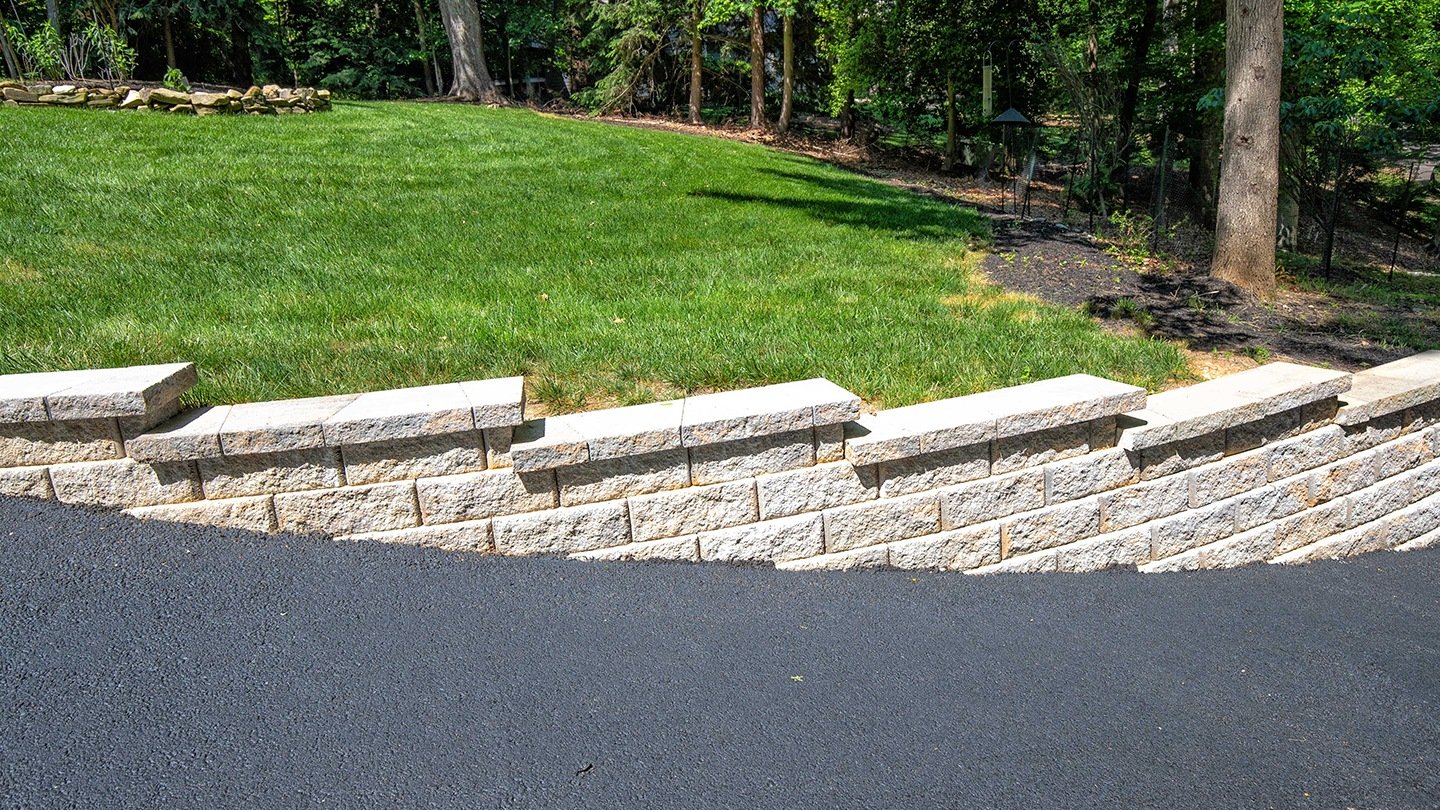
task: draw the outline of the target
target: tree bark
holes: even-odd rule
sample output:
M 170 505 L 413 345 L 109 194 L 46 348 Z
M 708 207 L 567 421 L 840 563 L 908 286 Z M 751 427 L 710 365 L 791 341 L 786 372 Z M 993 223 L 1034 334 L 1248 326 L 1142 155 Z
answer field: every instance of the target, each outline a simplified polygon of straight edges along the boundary
M 1186 132 L 1186 147 L 1189 159 L 1189 183 L 1194 197 L 1197 213 L 1204 224 L 1212 229 L 1215 225 L 1216 207 L 1216 191 L 1219 177 L 1220 125 L 1217 116 L 1208 112 L 1191 112 L 1191 125 Z M 1220 84 L 1223 78 L 1224 54 L 1220 49 L 1201 49 L 1194 55 L 1193 72 L 1194 88 L 1203 93 Z M 1194 26 L 1197 37 L 1220 25 L 1224 18 L 1224 0 L 1201 0 L 1195 13 Z
M 7 30 L 5 16 L 0 13 L 0 56 L 3 56 L 7 76 L 12 79 L 18 80 L 22 79 L 20 63 L 6 32 Z
M 163 34 L 167 67 L 173 69 L 178 67 L 171 23 L 171 18 L 169 13 L 165 13 L 163 17 Z
M 840 118 L 840 131 L 843 138 L 852 138 L 856 135 L 855 104 L 855 94 L 853 89 L 847 89 L 844 103 L 842 107 Z
M 751 101 L 750 124 L 751 128 L 762 128 L 766 126 L 765 105 L 765 82 L 763 9 L 759 0 L 754 0 L 751 11 L 750 29 L 751 71 Z
M 427 96 L 435 96 L 439 91 L 438 74 L 432 75 L 430 61 L 430 49 L 427 34 L 427 28 L 420 0 L 412 0 L 413 9 L 415 14 L 417 25 L 417 34 L 421 49 L 425 55 L 421 60 L 421 70 Z
M 1119 159 L 1114 170 L 1117 174 L 1117 180 L 1127 169 L 1135 148 L 1134 131 L 1134 121 L 1137 111 L 1141 81 L 1145 72 L 1145 67 L 1154 32 L 1158 14 L 1158 0 L 1142 0 L 1144 7 L 1140 25 L 1131 40 L 1126 69 L 1127 81 L 1122 97 L 1118 118 L 1120 145 Z
M 46 0 L 46 4 L 47 20 L 58 33 L 61 29 L 61 23 L 58 0 Z
M 947 119 L 946 142 L 942 167 L 942 171 L 947 172 L 953 171 L 954 167 L 957 148 L 957 118 L 953 75 L 947 75 L 946 84 L 946 103 Z
M 689 124 L 697 125 L 702 123 L 701 107 L 702 103 L 703 57 L 703 42 L 701 28 L 704 15 L 703 0 L 695 0 L 692 10 L 691 27 L 691 56 L 688 113 Z
M 448 95 L 460 99 L 490 103 L 499 103 L 499 96 L 485 62 L 480 14 L 476 0 L 439 0 L 443 22 L 451 48 L 453 78 Z
M 1210 273 L 1261 297 L 1272 297 L 1275 290 L 1276 209 L 1279 190 L 1280 105 L 1283 40 L 1283 0 L 1228 0 L 1224 137 L 1217 211 L 1216 244 Z
M 782 58 L 783 68 L 782 91 L 782 100 L 778 126 L 779 131 L 787 132 L 790 126 L 792 114 L 794 78 L 794 57 L 793 14 L 783 17 Z

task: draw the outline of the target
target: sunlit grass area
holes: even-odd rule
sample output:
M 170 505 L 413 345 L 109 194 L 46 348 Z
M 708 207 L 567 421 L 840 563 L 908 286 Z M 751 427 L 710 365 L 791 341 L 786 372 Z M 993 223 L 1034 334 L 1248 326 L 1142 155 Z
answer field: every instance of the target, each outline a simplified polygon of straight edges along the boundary
M 431 104 L 344 103 L 330 113 L 312 116 L 196 118 L 88 110 L 0 108 L 0 368 L 4 372 L 192 360 L 202 368 L 197 401 L 228 402 L 343 392 L 524 373 L 533 396 L 560 411 L 822 375 L 888 407 L 1082 371 L 1154 387 L 1184 370 L 1182 355 L 1167 343 L 1109 335 L 1081 314 L 1001 292 L 972 274 L 987 227 L 978 215 L 803 158 L 717 139 L 548 117 L 528 111 Z

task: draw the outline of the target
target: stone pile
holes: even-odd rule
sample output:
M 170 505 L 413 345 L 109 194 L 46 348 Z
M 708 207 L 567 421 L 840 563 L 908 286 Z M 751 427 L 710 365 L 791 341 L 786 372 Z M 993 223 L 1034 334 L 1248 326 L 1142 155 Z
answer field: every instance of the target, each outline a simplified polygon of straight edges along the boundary
M 0 78 L 0 95 L 5 106 L 36 106 L 40 105 L 168 112 L 180 114 L 211 115 L 223 113 L 261 115 L 320 112 L 331 109 L 331 91 L 306 87 L 291 89 L 275 85 L 253 86 L 244 91 L 232 89 L 221 92 L 181 91 L 163 87 L 113 87 L 42 83 L 27 84 Z

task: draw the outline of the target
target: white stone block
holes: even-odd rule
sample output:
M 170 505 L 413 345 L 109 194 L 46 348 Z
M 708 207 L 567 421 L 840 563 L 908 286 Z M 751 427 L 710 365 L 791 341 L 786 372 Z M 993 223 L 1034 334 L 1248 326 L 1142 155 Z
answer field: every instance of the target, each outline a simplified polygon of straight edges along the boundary
M 1300 512 L 1313 505 L 1308 479 L 1302 476 L 1297 476 L 1234 497 L 1236 530 L 1246 531 L 1262 525 Z
M 1211 569 L 1228 569 L 1263 561 L 1273 556 L 1276 526 L 1266 525 L 1202 546 L 1184 551 L 1140 566 L 1139 570 L 1146 573 Z
M 1359 490 L 1374 484 L 1377 479 L 1378 455 L 1373 451 L 1367 451 L 1322 468 L 1310 474 L 1310 489 L 1312 498 L 1317 502 L 1323 503 Z
M 323 423 L 355 399 L 355 394 L 239 404 L 232 407 L 220 429 L 220 443 L 225 455 L 245 455 L 317 448 L 325 445 Z
M 810 513 L 701 533 L 698 539 L 701 558 L 708 561 L 747 563 L 773 563 L 817 556 L 824 552 L 823 520 L 820 514 Z
M 21 497 L 46 500 L 50 500 L 55 497 L 48 473 L 48 468 L 43 466 L 0 468 L 0 496 Z
M 796 431 L 689 448 L 691 482 L 697 485 L 704 485 L 811 467 L 817 462 L 813 429 Z M 839 425 L 827 426 L 840 429 Z
M 167 407 L 199 381 L 192 363 L 172 363 L 81 372 L 73 384 L 46 394 L 45 399 L 50 419 L 57 421 L 135 416 L 144 416 L 163 407 Z M 4 389 L 4 382 L 0 380 L 0 390 Z
M 558 505 L 555 478 L 553 472 L 518 473 L 508 468 L 467 474 L 419 479 L 415 483 L 420 512 L 425 524 L 441 524 L 490 518 L 495 516 L 550 509 Z
M 1006 558 L 1048 549 L 1094 536 L 1100 533 L 1100 502 L 1098 498 L 1090 498 L 1007 517 L 1001 520 L 1002 536 L 1002 548 Z
M 207 498 L 230 498 L 273 493 L 337 487 L 345 484 L 339 450 L 332 448 L 317 448 L 309 450 L 199 459 L 198 466 L 201 485 Z
M 84 375 L 96 373 L 88 370 L 36 372 L 0 375 L 0 425 L 30 422 L 48 421 L 50 417 L 45 404 L 45 396 L 74 384 Z
M 854 420 L 860 416 L 860 397 L 826 380 L 816 379 L 692 397 L 685 400 L 681 433 L 684 445 L 688 447 L 789 431 Z
M 758 521 L 755 481 L 745 480 L 628 498 L 632 537 L 636 542 L 697 533 Z
M 1340 398 L 1345 404 L 1335 418 L 1338 424 L 1356 425 L 1412 407 L 1440 400 L 1440 351 L 1427 351 L 1394 362 L 1356 373 L 1350 390 Z
M 776 568 L 781 570 L 798 571 L 849 570 L 874 569 L 883 568 L 888 565 L 888 553 L 885 545 L 856 549 L 842 552 L 777 563 Z
M 325 420 L 322 427 L 325 443 L 331 446 L 371 443 L 475 431 L 471 404 L 460 384 L 453 383 L 362 393 Z
M 1142 480 L 1151 480 L 1192 469 L 1201 465 L 1216 462 L 1225 456 L 1225 437 L 1223 432 L 1209 434 L 1199 437 L 1142 449 L 1139 453 Z
M 511 453 L 514 431 L 511 427 L 488 428 L 482 431 L 486 451 L 487 467 L 491 469 L 504 468 L 513 468 L 513 460 Z
M 1114 448 L 1068 460 L 1046 465 L 1043 470 L 1047 503 L 1060 503 L 1086 497 L 1139 482 L 1138 459 L 1132 459 L 1131 454 L 1123 449 Z
M 1425 434 L 1411 434 L 1376 448 L 1374 452 L 1377 464 L 1377 478 L 1382 479 L 1389 478 L 1420 466 L 1434 458 L 1433 448 L 1429 436 Z
M 222 454 L 219 437 L 220 430 L 231 409 L 229 405 L 193 409 L 125 442 L 126 453 L 133 459 L 143 462 L 179 461 L 218 457 Z
M 921 455 L 920 437 L 910 431 L 902 424 L 881 414 L 863 416 L 844 427 L 844 456 L 850 463 L 860 467 Z
M 1052 573 L 1057 571 L 1057 552 L 1053 549 L 1007 558 L 996 563 L 965 571 L 964 574 L 982 576 L 996 574 Z
M 813 512 L 874 499 L 878 492 L 878 482 L 875 467 L 858 467 L 842 461 L 789 472 L 759 476 L 756 480 L 760 518 L 765 520 L 808 512 Z
M 1150 533 L 1147 527 L 1140 527 L 1102 535 L 1055 548 L 1056 567 L 1059 572 L 1081 573 L 1121 568 L 1133 568 L 1148 560 L 1150 555 Z
M 548 418 L 533 420 L 515 429 L 509 455 L 514 469 L 519 472 L 534 472 L 564 466 L 584 463 L 590 459 L 587 441 L 563 419 Z
M 893 497 L 943 488 L 986 477 L 991 471 L 990 448 L 988 444 L 979 444 L 939 451 L 879 464 L 880 497 Z
M 1213 464 L 1195 468 L 1188 473 L 1190 488 L 1190 507 L 1200 507 L 1263 487 L 1268 483 L 1269 462 L 1268 453 L 1264 448 L 1233 456 Z
M 439 525 L 428 525 L 392 530 L 344 535 L 335 539 L 362 542 L 374 542 L 421 546 L 451 551 L 482 553 L 492 553 L 494 549 L 490 534 L 491 520 L 476 520 Z
M 1414 501 L 1413 490 L 1408 481 L 1400 479 L 1389 479 L 1353 494 L 1349 499 L 1349 510 L 1347 518 L 1347 528 L 1357 527 L 1378 520 L 1408 506 Z
M 472 430 L 467 432 L 349 445 L 340 449 L 344 464 L 346 483 L 352 485 L 460 474 L 485 470 L 488 466 L 481 432 Z
M 274 505 L 280 530 L 295 533 L 318 533 L 341 535 L 397 529 L 419 525 L 414 483 L 406 481 L 274 495 Z
M 264 533 L 273 533 L 278 529 L 270 494 L 240 498 L 199 501 L 188 503 L 131 508 L 128 513 L 136 517 L 151 520 L 198 524 Z
M 916 570 L 968 570 L 1000 562 L 1000 531 L 998 522 L 993 522 L 895 542 L 888 544 L 890 566 L 901 569 Z
M 1136 526 L 1181 512 L 1190 506 L 1190 487 L 1185 472 L 1103 493 L 1099 496 L 1103 507 L 1103 530 L 1111 532 Z
M 472 407 L 474 426 L 479 429 L 519 426 L 524 420 L 525 394 L 521 375 L 507 378 L 462 382 L 460 385 Z
M 929 492 L 898 498 L 880 500 L 826 510 L 823 514 L 826 539 L 826 550 L 831 553 L 937 533 L 940 529 L 939 520 L 939 501 L 936 493 Z
M 52 465 L 49 469 L 52 485 L 57 498 L 66 503 L 125 508 L 192 501 L 201 499 L 201 491 L 193 462 L 166 463 L 154 465 L 142 464 L 129 459 Z
M 682 488 L 690 485 L 690 470 L 685 449 L 680 448 L 660 452 L 587 462 L 583 464 L 556 468 L 555 473 L 558 481 L 561 506 L 569 506 Z
M 1348 503 L 1342 499 L 1312 507 L 1278 523 L 1275 538 L 1275 553 L 1282 555 L 1299 548 L 1316 543 L 1346 530 L 1348 519 Z
M 57 463 L 118 459 L 124 456 L 122 440 L 116 421 L 112 419 L 75 421 L 15 423 L 0 425 L 0 467 L 33 466 Z
M 660 452 L 681 447 L 680 428 L 685 400 L 673 400 L 553 417 L 552 420 L 561 420 L 587 442 L 590 460 L 598 460 Z
M 993 458 L 992 473 L 999 475 L 1026 468 L 1083 456 L 1090 452 L 1089 440 L 1090 434 L 1089 422 L 1063 426 L 1039 432 L 999 438 L 993 444 Z
M 1269 480 L 1276 481 L 1340 460 L 1347 451 L 1344 430 L 1338 426 L 1333 425 L 1277 443 L 1269 447 Z
M 631 543 L 627 501 L 611 501 L 496 518 L 492 525 L 496 547 L 499 553 L 512 555 L 569 553 Z
M 573 553 L 569 555 L 570 559 L 600 561 L 653 561 L 657 560 L 694 562 L 699 560 L 696 537 L 692 536 L 675 538 L 667 538 Z
M 1187 511 L 1151 524 L 1152 556 L 1157 559 L 1170 556 L 1232 536 L 1236 533 L 1236 504 L 1232 501 L 1223 501 L 1203 508 Z
M 878 416 L 895 428 L 918 439 L 918 452 L 930 453 L 988 442 L 995 437 L 996 415 L 982 404 L 983 397 L 972 395 L 929 402 L 883 411 Z
M 1039 508 L 1045 505 L 1044 470 L 1035 468 L 1010 475 L 987 478 L 941 490 L 938 494 L 941 511 L 941 528 L 947 530 L 956 529 Z
M 1142 388 L 1084 374 L 1076 374 L 973 395 L 979 405 L 995 416 L 996 437 L 1001 438 L 1046 430 L 1116 415 L 1145 407 L 1147 392 Z

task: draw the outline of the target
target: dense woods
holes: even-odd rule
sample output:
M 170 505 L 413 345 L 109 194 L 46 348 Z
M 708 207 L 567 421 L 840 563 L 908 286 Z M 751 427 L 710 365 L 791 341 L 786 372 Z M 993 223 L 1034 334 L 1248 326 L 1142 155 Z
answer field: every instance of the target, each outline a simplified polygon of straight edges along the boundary
M 1215 227 L 1222 154 L 1234 141 L 1225 135 L 1226 91 L 1252 86 L 1263 100 L 1245 126 L 1276 117 L 1279 162 L 1277 202 L 1250 217 L 1276 221 L 1281 245 L 1306 223 L 1330 232 L 1345 191 L 1384 164 L 1405 164 L 1434 142 L 1440 117 L 1440 0 L 1292 0 L 1284 5 L 1282 38 L 1238 37 L 1232 21 L 1229 64 L 1254 65 L 1236 46 L 1267 40 L 1283 67 L 1263 77 L 1227 75 L 1226 0 L 638 0 L 22 0 L 0 0 L 0 67 L 13 77 L 59 78 L 79 74 L 244 86 L 266 82 L 323 86 L 358 99 L 448 96 L 478 101 L 554 104 L 602 113 L 646 113 L 787 130 L 793 126 L 912 149 L 945 171 L 989 173 L 1004 155 L 1033 149 L 1043 161 L 1084 167 L 1070 189 L 1077 204 L 1103 216 L 1124 201 L 1126 168 L 1153 162 L 1168 142 L 1188 177 L 1195 218 Z M 1044 128 L 1001 127 L 991 121 L 1010 107 Z M 1230 13 L 1256 3 L 1230 1 Z

